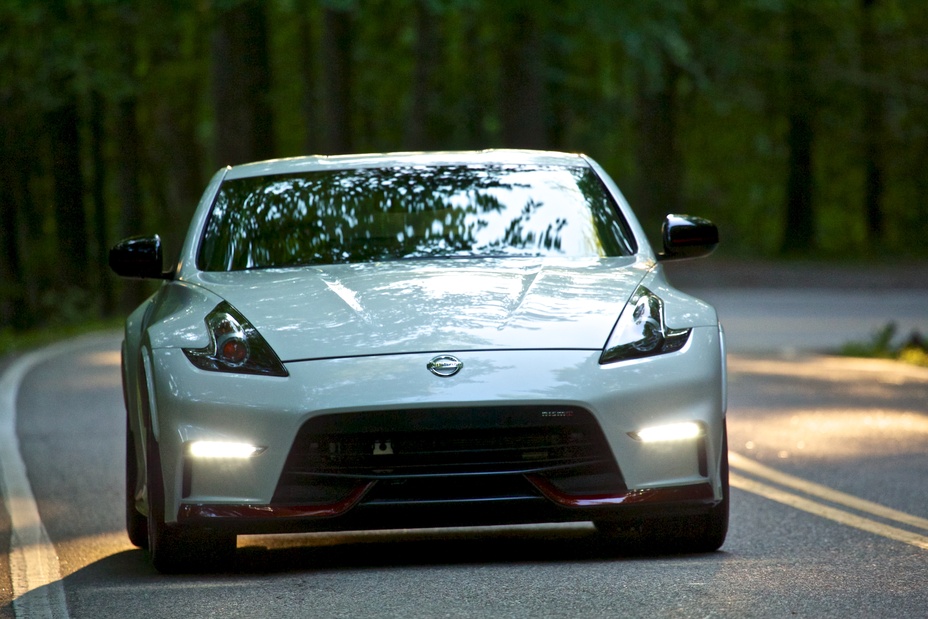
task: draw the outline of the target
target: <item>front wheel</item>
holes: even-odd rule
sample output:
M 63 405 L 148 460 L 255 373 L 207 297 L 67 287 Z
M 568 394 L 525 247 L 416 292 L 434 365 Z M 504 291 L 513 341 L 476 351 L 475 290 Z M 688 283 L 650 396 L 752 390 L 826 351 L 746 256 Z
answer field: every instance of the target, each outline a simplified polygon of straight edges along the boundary
M 726 428 L 723 438 L 720 466 L 720 477 L 722 489 L 722 500 L 702 519 L 703 531 L 701 535 L 693 539 L 691 546 L 693 552 L 713 552 L 722 546 L 727 535 L 729 520 L 729 497 L 730 493 L 727 432 Z
M 728 529 L 730 496 L 727 429 L 723 425 L 723 438 L 720 459 L 719 475 L 723 498 L 705 514 L 693 517 L 654 517 L 631 523 L 604 521 L 594 522 L 598 530 L 608 537 L 626 542 L 631 549 L 639 551 L 698 553 L 713 552 L 719 549 L 725 541 Z
M 147 534 L 149 551 L 153 565 L 161 573 L 174 573 L 211 571 L 229 565 L 234 556 L 236 545 L 236 536 L 231 533 L 169 524 L 165 523 L 165 504 L 163 478 L 156 443 L 149 437 L 147 462 L 148 474 L 147 492 L 148 500 Z
M 678 519 L 666 522 L 656 528 L 658 538 L 669 550 L 681 552 L 696 553 L 714 552 L 720 548 L 726 539 L 729 524 L 730 496 L 727 427 L 726 423 L 723 427 L 723 436 L 719 467 L 719 477 L 722 493 L 722 499 L 705 514 L 696 518 Z
M 126 438 L 125 469 L 125 516 L 127 533 L 131 543 L 140 548 L 148 548 L 147 518 L 136 509 L 136 496 L 138 481 L 138 466 L 134 440 L 127 419 Z

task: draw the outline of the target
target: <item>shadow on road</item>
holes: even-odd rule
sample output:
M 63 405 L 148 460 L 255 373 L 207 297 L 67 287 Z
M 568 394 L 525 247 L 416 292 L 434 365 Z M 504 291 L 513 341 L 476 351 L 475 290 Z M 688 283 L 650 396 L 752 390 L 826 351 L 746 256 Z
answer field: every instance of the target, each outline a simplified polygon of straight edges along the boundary
M 627 543 L 602 536 L 589 524 L 572 524 L 442 529 L 374 531 L 267 536 L 240 536 L 234 563 L 214 573 L 171 576 L 160 575 L 151 565 L 146 551 L 136 550 L 120 552 L 88 565 L 64 578 L 65 589 L 124 589 L 143 588 L 181 580 L 194 586 L 217 580 L 228 586 L 228 580 L 278 574 L 312 573 L 389 568 L 407 568 L 480 564 L 519 564 L 598 561 L 624 561 L 661 559 L 684 562 L 711 560 L 717 562 L 725 553 L 677 555 L 671 550 L 650 552 Z M 45 592 L 37 589 L 28 595 L 43 596 Z

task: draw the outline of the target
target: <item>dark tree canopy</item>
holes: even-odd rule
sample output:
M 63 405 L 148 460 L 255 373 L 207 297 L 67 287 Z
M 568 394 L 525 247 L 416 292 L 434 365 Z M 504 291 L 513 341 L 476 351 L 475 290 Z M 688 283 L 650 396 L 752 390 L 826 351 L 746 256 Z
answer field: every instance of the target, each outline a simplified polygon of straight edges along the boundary
M 124 0 L 0 0 L 0 245 L 0 330 L 124 312 L 146 289 L 107 278 L 104 250 L 124 235 L 160 233 L 169 255 L 176 252 L 205 183 L 218 167 L 250 160 L 308 154 L 501 147 L 530 147 L 586 152 L 601 162 L 623 188 L 649 233 L 656 235 L 664 213 L 676 211 L 706 216 L 721 225 L 728 255 L 825 257 L 926 256 L 928 248 L 928 49 L 923 44 L 928 18 L 926 4 L 896 0 L 737 0 L 640 0 L 632 2 L 573 0 L 229 0 L 141 3 Z

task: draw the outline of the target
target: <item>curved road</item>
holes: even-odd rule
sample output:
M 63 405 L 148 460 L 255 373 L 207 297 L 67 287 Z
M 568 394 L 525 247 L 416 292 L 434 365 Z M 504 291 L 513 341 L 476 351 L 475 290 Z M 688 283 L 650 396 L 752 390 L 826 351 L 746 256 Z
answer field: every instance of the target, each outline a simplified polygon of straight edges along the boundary
M 590 525 L 572 525 L 376 532 L 275 537 L 240 537 L 236 562 L 223 574 L 174 577 L 160 576 L 124 535 L 122 519 L 123 414 L 118 371 L 118 335 L 108 334 L 68 343 L 39 355 L 0 362 L 0 399 L 13 402 L 0 408 L 0 424 L 16 421 L 1 445 L 20 454 L 40 522 L 29 518 L 29 497 L 15 487 L 16 465 L 9 452 L 2 456 L 5 510 L 1 509 L 0 617 L 307 617 L 770 617 L 924 617 L 928 605 L 928 370 L 888 363 L 794 354 L 788 358 L 736 350 L 731 356 L 729 421 L 733 493 L 730 535 L 720 552 L 695 556 L 635 555 L 603 543 Z M 11 513 L 20 523 L 11 529 Z

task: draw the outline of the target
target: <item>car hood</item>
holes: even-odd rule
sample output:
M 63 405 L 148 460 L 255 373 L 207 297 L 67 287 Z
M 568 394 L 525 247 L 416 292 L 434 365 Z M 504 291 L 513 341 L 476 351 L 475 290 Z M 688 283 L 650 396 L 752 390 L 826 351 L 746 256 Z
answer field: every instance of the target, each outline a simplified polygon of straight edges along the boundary
M 629 258 L 614 258 L 562 261 L 543 259 L 505 258 L 408 261 L 220 273 L 198 273 L 196 284 L 229 301 L 256 327 L 283 361 L 380 354 L 517 349 L 602 349 L 626 301 L 653 263 Z

